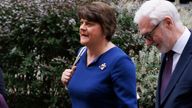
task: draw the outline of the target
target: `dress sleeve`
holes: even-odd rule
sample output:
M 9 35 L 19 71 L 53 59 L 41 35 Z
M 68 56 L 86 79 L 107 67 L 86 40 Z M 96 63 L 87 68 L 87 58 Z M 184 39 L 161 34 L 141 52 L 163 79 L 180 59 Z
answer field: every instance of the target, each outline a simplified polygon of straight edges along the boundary
M 136 69 L 134 64 L 128 56 L 124 56 L 122 57 L 116 61 L 115 66 L 114 64 L 113 71 L 112 70 L 111 75 L 113 83 L 113 87 L 114 91 L 119 99 L 121 104 L 123 108 L 137 108 L 137 104 L 136 89 Z

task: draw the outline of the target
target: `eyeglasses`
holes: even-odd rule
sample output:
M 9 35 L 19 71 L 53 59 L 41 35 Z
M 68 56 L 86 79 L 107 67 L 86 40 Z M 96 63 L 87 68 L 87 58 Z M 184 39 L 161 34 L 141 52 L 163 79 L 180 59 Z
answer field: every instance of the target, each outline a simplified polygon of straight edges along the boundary
M 144 39 L 148 40 L 152 39 L 153 33 L 158 27 L 162 21 L 160 21 L 151 31 L 146 33 L 142 35 L 142 39 L 143 37 Z

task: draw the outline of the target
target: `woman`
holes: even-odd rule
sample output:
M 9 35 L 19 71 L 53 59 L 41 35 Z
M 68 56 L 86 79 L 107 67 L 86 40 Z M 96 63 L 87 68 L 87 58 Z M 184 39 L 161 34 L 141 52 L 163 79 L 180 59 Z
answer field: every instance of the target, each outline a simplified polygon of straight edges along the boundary
M 72 106 L 74 108 L 137 108 L 136 89 L 136 71 L 134 63 L 131 60 L 121 49 L 114 45 L 111 41 L 112 35 L 114 34 L 116 27 L 116 22 L 115 11 L 108 5 L 102 2 L 92 2 L 91 4 L 87 4 L 83 6 L 82 5 L 79 9 L 78 15 L 80 19 L 80 43 L 86 47 L 85 51 L 82 55 L 76 66 L 73 66 L 72 69 L 66 69 L 63 73 L 61 79 L 62 83 L 68 87 L 70 98 L 71 96 Z

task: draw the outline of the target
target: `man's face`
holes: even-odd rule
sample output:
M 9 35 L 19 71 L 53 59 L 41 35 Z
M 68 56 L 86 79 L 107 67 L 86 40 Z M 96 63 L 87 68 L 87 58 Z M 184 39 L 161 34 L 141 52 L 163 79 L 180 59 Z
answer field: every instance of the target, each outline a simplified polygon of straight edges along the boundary
M 142 21 L 140 21 L 140 23 L 138 25 L 139 30 L 141 35 L 142 35 L 142 37 L 145 41 L 146 45 L 149 46 L 153 45 L 157 47 L 161 53 L 164 53 L 170 50 L 171 45 L 170 40 L 171 39 L 166 29 L 166 27 L 163 27 L 163 23 L 165 23 L 164 20 L 161 21 L 156 24 L 157 25 L 152 24 L 150 19 L 148 18 L 150 17 L 143 17 Z

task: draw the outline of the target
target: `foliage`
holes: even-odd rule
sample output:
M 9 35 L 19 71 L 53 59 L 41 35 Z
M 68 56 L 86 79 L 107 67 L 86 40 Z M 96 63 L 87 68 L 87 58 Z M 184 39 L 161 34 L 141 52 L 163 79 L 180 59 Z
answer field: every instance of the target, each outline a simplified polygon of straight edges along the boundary
M 75 12 L 75 7 L 70 7 L 70 3 L 60 2 L 61 3 L 49 2 L 43 2 L 39 3 L 33 2 L 27 2 L 12 1 L 1 3 L 0 8 L 0 53 L 0 63 L 2 66 L 5 73 L 5 81 L 7 86 L 8 96 L 8 102 L 11 107 L 17 108 L 26 107 L 28 108 L 36 106 L 37 107 L 55 107 L 69 107 L 70 105 L 69 99 L 66 91 L 63 87 L 60 81 L 60 77 L 64 68 L 68 67 L 74 59 L 77 50 L 80 46 L 78 39 L 78 24 L 75 22 L 77 19 Z
M 149 49 L 145 46 L 140 52 L 139 50 L 139 56 L 135 56 L 134 58 L 135 62 L 137 65 L 137 91 L 140 97 L 139 102 L 140 107 L 143 108 L 154 108 L 155 106 L 155 99 L 157 83 L 158 74 L 159 70 L 160 62 L 160 55 L 157 50 L 157 49 L 153 47 Z
M 136 26 L 133 22 L 133 16 L 131 16 L 131 15 L 124 12 L 122 12 L 122 13 L 118 15 L 117 19 L 118 25 L 116 34 L 114 36 L 113 42 L 120 47 L 126 52 L 129 54 L 130 51 L 134 51 L 137 55 L 139 53 L 138 50 L 139 52 L 142 48 L 144 43 L 143 44 L 143 40 L 139 39 L 137 34 L 137 30 Z

